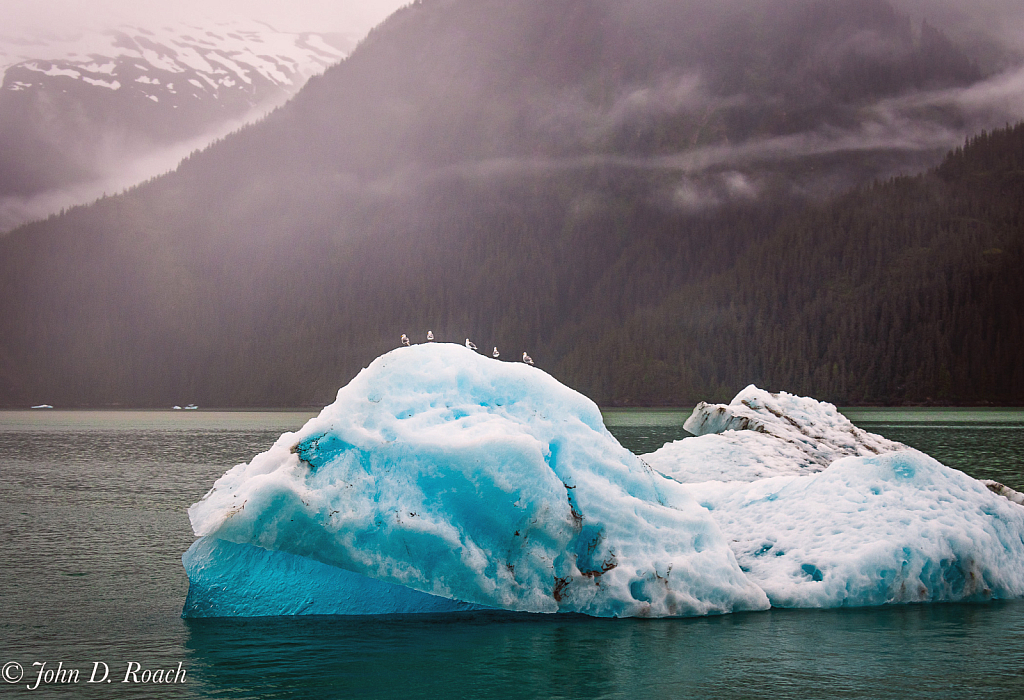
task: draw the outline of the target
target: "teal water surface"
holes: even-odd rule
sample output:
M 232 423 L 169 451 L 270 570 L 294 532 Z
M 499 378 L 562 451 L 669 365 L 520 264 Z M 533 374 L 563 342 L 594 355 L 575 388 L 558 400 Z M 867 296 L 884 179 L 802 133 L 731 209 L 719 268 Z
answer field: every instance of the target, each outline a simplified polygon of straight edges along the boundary
M 20 683 L 0 683 L 3 697 L 188 698 L 320 697 L 337 698 L 571 698 L 697 697 L 862 698 L 1019 698 L 1024 680 L 1024 602 L 816 611 L 775 611 L 689 620 L 600 620 L 583 617 L 486 613 L 378 618 L 290 618 L 184 621 L 179 616 L 188 586 L 179 558 L 193 539 L 185 512 L 227 468 L 267 448 L 283 431 L 297 429 L 312 414 L 300 412 L 0 411 L 0 536 L 5 547 L 0 577 L 0 664 L 20 663 L 26 674 Z M 850 416 L 864 427 L 926 450 L 952 466 L 1024 489 L 1021 461 L 1024 412 L 922 414 L 888 409 Z M 628 448 L 644 453 L 685 435 L 681 425 L 689 411 L 608 411 L 607 426 Z M 141 669 L 186 669 L 185 682 L 161 686 L 123 681 L 129 662 Z M 79 683 L 28 688 L 42 663 L 80 671 Z M 96 661 L 109 665 L 111 683 L 85 684 Z

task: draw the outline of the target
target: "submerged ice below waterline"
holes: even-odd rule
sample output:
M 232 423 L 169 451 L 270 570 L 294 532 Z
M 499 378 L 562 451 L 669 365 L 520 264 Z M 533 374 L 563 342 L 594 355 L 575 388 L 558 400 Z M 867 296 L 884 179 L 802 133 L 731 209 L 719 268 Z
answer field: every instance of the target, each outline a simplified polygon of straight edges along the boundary
M 432 344 L 398 349 L 377 359 L 338 394 L 338 399 L 296 433 L 285 433 L 270 450 L 227 472 L 189 513 L 200 538 L 183 558 L 191 582 L 185 616 L 244 616 L 311 613 L 435 612 L 477 606 L 536 612 L 572 611 L 601 616 L 703 615 L 779 605 L 818 607 L 932 600 L 970 600 L 1024 595 L 1024 508 L 992 493 L 978 482 L 898 444 L 853 428 L 830 405 L 749 388 L 719 414 L 755 411 L 781 421 L 776 431 L 763 420 L 719 420 L 718 432 L 674 443 L 676 453 L 696 446 L 706 470 L 672 470 L 657 452 L 640 460 L 620 446 L 604 427 L 596 405 L 539 370 L 519 363 L 501 363 L 456 345 Z M 734 438 L 742 432 L 759 437 L 739 440 L 748 457 L 737 458 Z M 762 455 L 761 466 L 751 471 L 749 455 Z M 845 518 L 829 521 L 826 515 L 838 506 Z M 865 455 L 827 464 L 845 454 Z M 724 446 L 708 446 L 709 438 L 720 438 Z

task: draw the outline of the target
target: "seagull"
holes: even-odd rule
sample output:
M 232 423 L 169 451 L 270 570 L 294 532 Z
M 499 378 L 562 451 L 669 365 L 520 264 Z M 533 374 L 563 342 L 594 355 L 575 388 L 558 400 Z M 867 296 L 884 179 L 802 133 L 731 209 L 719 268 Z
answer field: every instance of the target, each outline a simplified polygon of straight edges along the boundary
M 434 337 L 432 331 L 428 330 L 427 333 L 427 340 L 429 341 L 433 341 Z
M 403 345 L 408 346 L 410 345 L 410 341 L 406 334 L 402 334 L 401 337 L 401 341 Z
M 525 352 L 524 351 L 522 361 L 527 364 L 534 365 L 534 363 L 531 357 Z
M 477 346 L 473 343 L 472 343 L 470 339 L 467 338 L 465 342 L 466 347 L 469 349 L 473 350 L 477 350 Z
M 500 354 L 496 346 L 495 346 L 492 353 L 492 357 L 494 358 L 498 358 Z

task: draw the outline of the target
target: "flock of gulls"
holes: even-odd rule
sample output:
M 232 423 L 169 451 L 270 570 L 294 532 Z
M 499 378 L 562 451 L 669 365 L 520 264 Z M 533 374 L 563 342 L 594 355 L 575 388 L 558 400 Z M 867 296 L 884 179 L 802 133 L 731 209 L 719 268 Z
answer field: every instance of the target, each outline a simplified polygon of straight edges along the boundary
M 184 407 L 177 405 L 173 406 L 173 410 L 195 410 L 199 407 L 194 404 L 190 404 Z M 474 351 L 478 350 L 477 346 L 468 338 L 465 339 L 465 347 Z M 522 361 L 527 364 L 534 365 L 533 359 L 524 351 L 522 357 Z M 401 343 L 406 346 L 412 344 L 409 338 L 404 332 L 401 336 Z M 52 409 L 53 405 L 43 404 L 30 407 L 36 409 Z M 498 359 L 500 356 L 499 349 L 495 346 L 491 354 L 493 358 Z M 428 330 L 426 336 L 428 342 L 434 342 L 434 336 L 431 330 Z
M 522 361 L 530 365 L 535 365 L 532 359 L 524 350 L 522 357 Z M 469 349 L 476 351 L 478 348 L 468 337 L 465 341 L 465 346 Z M 404 332 L 401 336 L 401 343 L 407 347 L 412 343 L 409 338 Z M 426 336 L 427 342 L 434 342 L 434 336 L 431 330 L 428 330 Z M 491 354 L 493 358 L 498 359 L 500 355 L 498 348 L 495 346 Z

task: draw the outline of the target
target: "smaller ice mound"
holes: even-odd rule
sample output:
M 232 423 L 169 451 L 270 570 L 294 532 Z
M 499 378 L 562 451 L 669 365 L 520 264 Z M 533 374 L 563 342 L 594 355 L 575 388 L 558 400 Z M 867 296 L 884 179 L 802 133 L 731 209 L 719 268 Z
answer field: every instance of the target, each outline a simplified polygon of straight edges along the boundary
M 669 443 L 653 453 L 643 455 L 643 459 L 657 471 L 679 482 L 692 483 L 710 480 L 747 482 L 774 476 L 806 474 L 821 471 L 836 459 L 849 456 L 868 456 L 906 449 L 904 445 L 857 428 L 831 404 L 782 392 L 773 394 L 751 385 L 740 392 L 728 405 L 699 403 L 683 427 L 696 436 Z
M 769 478 L 751 483 L 709 482 L 689 485 L 691 492 L 710 510 L 730 541 L 739 561 L 750 578 L 765 590 L 774 607 L 834 607 L 934 601 L 973 601 L 1024 596 L 1024 508 L 990 491 L 984 484 L 917 451 L 908 449 L 878 456 L 843 458 L 817 474 Z
M 182 615 L 187 618 L 218 617 L 254 617 L 259 616 L 436 613 L 475 610 L 484 607 L 422 593 L 405 587 L 379 581 L 309 559 L 282 552 L 274 552 L 250 545 L 233 543 L 204 536 L 195 541 L 182 557 L 191 584 Z
M 338 393 L 338 399 L 296 433 L 285 433 L 270 450 L 227 472 L 189 513 L 196 535 L 248 546 L 241 552 L 204 544 L 186 558 L 193 610 L 223 609 L 217 587 L 233 589 L 232 600 L 240 599 L 256 583 L 246 570 L 271 565 L 281 581 L 291 580 L 289 563 L 258 554 L 264 550 L 298 557 L 294 578 L 302 580 L 307 563 L 336 568 L 421 594 L 502 609 L 536 612 L 579 612 L 599 616 L 695 615 L 767 608 L 767 596 L 743 574 L 711 514 L 696 503 L 681 484 L 659 476 L 610 436 L 594 403 L 535 367 L 493 360 L 459 345 L 432 343 L 403 347 L 379 357 Z M 239 565 L 219 561 L 222 556 L 241 557 Z M 331 595 L 349 595 L 344 584 Z M 301 600 L 287 609 L 303 610 Z
M 773 394 L 749 384 L 727 405 L 711 405 L 701 401 L 684 424 L 684 428 L 695 435 L 719 434 L 729 431 L 755 431 L 789 443 L 801 451 L 807 465 L 826 466 L 839 457 L 850 456 L 869 456 L 907 448 L 901 444 L 863 430 L 855 426 L 831 404 L 808 397 L 800 397 L 784 392 Z
M 1007 499 L 1016 504 L 1024 506 L 1024 493 L 1019 492 L 999 482 L 992 480 L 985 479 L 980 482 L 985 485 L 989 490 Z

